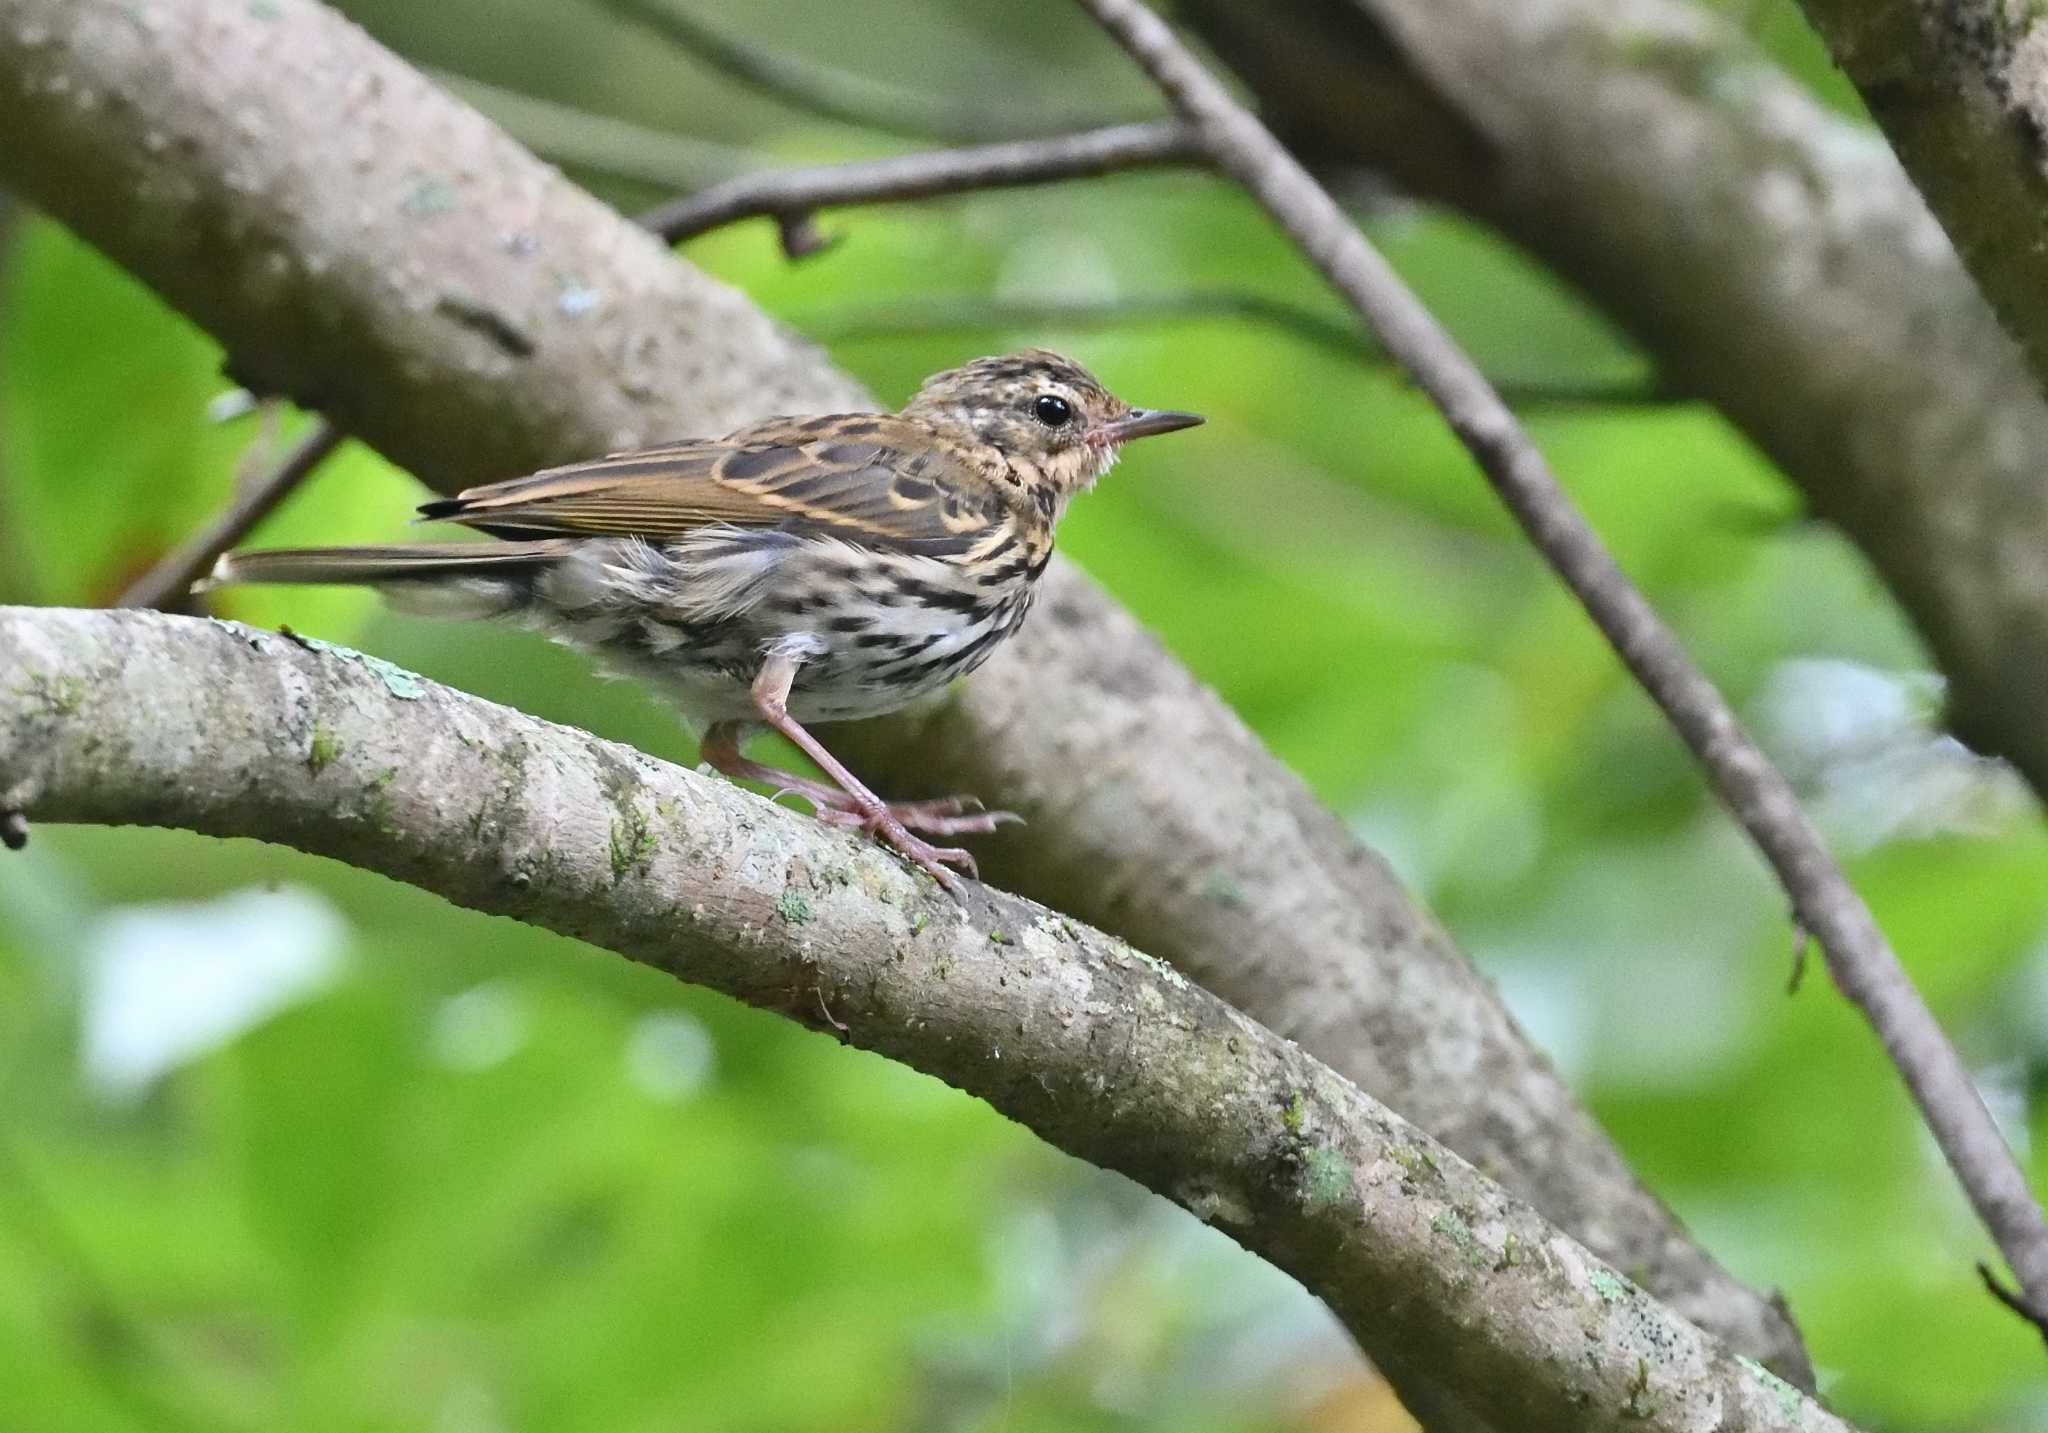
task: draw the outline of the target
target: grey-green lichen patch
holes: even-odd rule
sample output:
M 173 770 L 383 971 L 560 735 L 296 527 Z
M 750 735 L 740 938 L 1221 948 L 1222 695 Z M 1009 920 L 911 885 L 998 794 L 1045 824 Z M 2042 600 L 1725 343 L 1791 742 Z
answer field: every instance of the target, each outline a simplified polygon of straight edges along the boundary
M 1590 1287 L 1607 1305 L 1619 1304 L 1627 1298 L 1627 1285 L 1619 1276 L 1607 1269 L 1595 1269 L 1587 1276 Z
M 1307 1151 L 1303 1161 L 1303 1184 L 1305 1208 L 1311 1213 L 1321 1213 L 1337 1206 L 1354 1194 L 1351 1166 L 1337 1150 L 1319 1144 Z
M 1456 1247 L 1466 1263 L 1477 1269 L 1485 1269 L 1493 1266 L 1493 1260 L 1463 1216 L 1456 1209 L 1446 1209 L 1437 1213 L 1431 1220 L 1431 1231 L 1447 1240 Z
M 456 190 L 446 180 L 435 176 L 421 176 L 402 200 L 400 206 L 403 212 L 414 218 L 430 218 L 453 210 L 457 205 Z
M 384 659 L 316 638 L 294 634 L 294 640 L 307 650 L 337 657 L 361 666 L 380 678 L 391 695 L 402 700 L 417 700 L 426 694 L 422 678 Z
M 786 923 L 793 925 L 804 924 L 812 919 L 813 911 L 809 896 L 792 887 L 785 889 L 778 897 L 776 903 L 777 912 Z
M 84 681 L 74 677 L 53 678 L 41 673 L 30 674 L 26 683 L 17 688 L 18 693 L 40 703 L 51 716 L 65 717 L 75 715 L 83 706 L 87 691 Z
M 1241 884 L 1229 873 L 1220 869 L 1211 871 L 1203 880 L 1200 890 L 1201 897 L 1212 904 L 1228 909 L 1242 909 L 1249 906 L 1250 900 Z
M 324 723 L 316 721 L 310 743 L 306 763 L 311 773 L 317 776 L 335 761 L 343 752 L 344 744 L 338 735 Z
M 1781 1416 L 1788 1420 L 1804 1421 L 1805 1398 L 1797 1388 L 1754 1359 L 1745 1355 L 1738 1355 L 1736 1361 L 1761 1384 L 1776 1401 Z
M 1428 1150 L 1411 1145 L 1398 1143 L 1388 1146 L 1387 1157 L 1401 1167 L 1410 1179 L 1420 1181 L 1430 1177 L 1440 1177 L 1440 1171 L 1433 1153 Z
M 1190 989 L 1188 980 L 1176 969 L 1166 962 L 1146 952 L 1138 950 L 1121 940 L 1114 940 L 1112 962 L 1127 966 L 1134 964 L 1150 969 L 1168 988 L 1178 991 Z

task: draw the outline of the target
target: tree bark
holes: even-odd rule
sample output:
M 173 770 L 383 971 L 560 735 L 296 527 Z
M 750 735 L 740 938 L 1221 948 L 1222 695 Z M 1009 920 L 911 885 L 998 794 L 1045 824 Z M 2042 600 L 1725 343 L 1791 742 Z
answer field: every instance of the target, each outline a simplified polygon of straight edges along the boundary
M 1848 1430 L 1788 1384 L 1671 1312 L 1421 1131 L 1303 1052 L 1140 950 L 1054 912 L 984 887 L 960 905 L 870 842 L 765 802 L 736 787 L 436 685 L 372 657 L 232 624 L 143 613 L 0 608 L 0 803 L 42 820 L 161 825 L 279 842 L 408 881 L 466 907 L 536 923 L 837 1034 L 976 1094 L 1065 1150 L 1146 1184 L 1297 1276 L 1396 1369 L 1424 1369 L 1497 1426 L 1522 1430 Z
M 1827 111 L 1707 8 L 1672 0 L 1431 0 L 1185 0 L 1182 10 L 1255 93 L 1281 134 L 1317 161 L 1365 163 L 1496 226 L 1578 287 L 1646 350 L 1665 384 L 1717 404 L 1865 554 L 1917 627 L 1949 681 L 1949 723 L 1973 747 L 2012 759 L 2039 792 L 2048 792 L 2048 490 L 2048 402 L 1913 186 L 1877 135 Z M 2013 239 L 2031 244 L 2039 211 L 2012 207 Z
M 313 0 L 192 0 L 135 13 L 113 0 L 13 0 L 0 46 L 0 176 L 74 226 L 221 338 L 240 373 L 312 405 L 443 491 L 616 447 L 729 428 L 769 413 L 868 406 L 858 386 L 736 294 L 686 266 Z M 898 786 L 978 788 L 1031 821 L 992 852 L 990 875 L 1154 943 L 1189 976 L 1258 1012 L 1531 1198 L 1603 1256 L 1730 1343 L 1804 1384 L 1812 1375 L 1788 1317 L 1722 1271 L 1649 1195 L 1440 929 L 1235 719 L 1097 589 L 1057 562 L 1035 623 L 939 714 L 875 724 Z M 1119 781 L 1129 804 L 1101 799 Z

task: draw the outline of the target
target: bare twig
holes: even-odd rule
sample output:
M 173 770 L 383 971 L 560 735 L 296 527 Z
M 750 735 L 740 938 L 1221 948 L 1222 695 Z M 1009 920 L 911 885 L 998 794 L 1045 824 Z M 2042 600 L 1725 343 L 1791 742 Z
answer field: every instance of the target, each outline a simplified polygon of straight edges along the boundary
M 751 43 L 701 20 L 678 0 L 600 0 L 609 10 L 649 27 L 722 74 L 790 106 L 852 126 L 911 139 L 952 144 L 970 144 L 1049 135 L 1105 121 L 1073 116 L 1038 115 L 1020 120 L 1006 107 L 935 99 L 924 92 L 789 56 Z
M 927 198 L 984 189 L 1032 185 L 1147 167 L 1184 166 L 1201 162 L 1199 149 L 1187 127 L 1170 121 L 1154 121 L 1087 130 L 1050 138 L 1013 141 L 830 166 L 742 176 L 666 204 L 640 216 L 639 222 L 673 243 L 748 217 L 775 217 L 784 224 L 831 206 Z
M 1316 181 L 1139 0 L 1079 0 L 1151 76 L 1221 170 L 1240 182 L 1358 311 L 1439 408 L 1518 521 L 1695 754 L 1720 798 L 1762 851 L 1791 898 L 1798 923 L 1818 941 L 1837 984 L 1870 1020 L 1972 1203 L 2016 1276 L 2031 1320 L 2048 1331 L 2048 1222 L 1957 1054 L 1781 774 L 1744 731 L 1734 713 L 1626 576 L 1558 484 L 1542 455 L 1483 376 Z
M 311 472 L 340 446 L 347 436 L 333 423 L 322 417 L 289 450 L 272 471 L 234 496 L 229 505 L 207 526 L 163 558 L 125 591 L 115 605 L 122 607 L 161 607 L 182 597 L 224 551 L 228 550 L 284 501 Z
M 1430 1369 L 1497 1426 L 1538 1433 L 1688 1433 L 1699 1428 L 1849 1433 L 1840 1419 L 1661 1304 L 1456 1155 L 1302 1051 L 1153 957 L 1080 922 L 983 885 L 961 906 L 873 843 L 771 805 L 730 784 L 416 678 L 405 681 L 341 648 L 305 648 L 253 628 L 146 613 L 0 608 L 0 766 L 34 766 L 39 819 L 160 825 L 275 840 L 407 881 L 462 905 L 550 927 L 770 1010 L 813 1021 L 820 1002 L 836 1034 L 978 1095 L 1056 1145 L 1171 1197 L 1304 1281 L 1362 1339 L 1404 1367 Z M 68 692 L 66 720 L 53 724 L 32 673 Z M 305 760 L 316 731 L 330 759 Z
M 837 308 L 792 316 L 795 326 L 820 343 L 975 329 L 1104 329 L 1163 323 L 1239 320 L 1283 332 L 1345 361 L 1377 367 L 1390 363 L 1367 331 L 1308 306 L 1257 293 L 1232 290 L 1193 290 L 1180 293 L 1138 294 L 1104 298 L 1010 300 L 971 294 L 905 296 L 882 305 Z M 1584 405 L 1659 406 L 1686 401 L 1684 396 L 1656 381 L 1617 379 L 1526 379 L 1494 377 L 1495 389 L 1517 407 Z

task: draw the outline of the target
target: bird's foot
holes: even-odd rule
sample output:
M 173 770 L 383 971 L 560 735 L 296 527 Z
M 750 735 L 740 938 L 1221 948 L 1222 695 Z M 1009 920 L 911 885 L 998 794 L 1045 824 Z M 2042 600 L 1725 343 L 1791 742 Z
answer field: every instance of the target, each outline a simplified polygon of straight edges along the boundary
M 994 833 L 1004 823 L 1022 823 L 1023 818 L 1014 812 L 985 810 L 980 799 L 968 794 L 928 800 L 885 803 L 888 815 L 909 830 L 943 837 Z M 852 798 L 838 792 L 837 799 L 817 804 L 816 817 L 827 824 L 871 829 L 871 819 L 862 806 Z
M 962 848 L 937 846 L 914 834 L 897 814 L 897 808 L 878 802 L 867 808 L 820 807 L 816 815 L 829 824 L 854 828 L 887 845 L 930 874 L 955 898 L 964 898 L 965 888 L 952 867 L 957 867 L 969 877 L 978 879 L 978 867 L 971 853 Z

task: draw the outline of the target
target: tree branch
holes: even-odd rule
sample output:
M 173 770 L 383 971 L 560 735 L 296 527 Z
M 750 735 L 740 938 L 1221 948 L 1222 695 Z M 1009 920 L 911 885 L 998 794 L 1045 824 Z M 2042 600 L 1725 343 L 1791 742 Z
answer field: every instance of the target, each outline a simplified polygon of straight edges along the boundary
M 278 462 L 273 469 L 235 495 L 228 506 L 207 525 L 159 561 L 120 596 L 117 606 L 158 608 L 186 598 L 194 582 L 210 570 L 216 558 L 238 542 L 283 502 L 312 472 L 346 440 L 346 435 L 330 422 L 319 418 Z
M 1201 139 L 1218 168 L 1239 181 L 1355 308 L 1436 405 L 1515 517 L 1698 759 L 1716 793 L 1768 861 L 1789 896 L 1800 927 L 1817 939 L 1838 986 L 1868 1017 L 1973 1205 L 2019 1281 L 2037 1325 L 2048 1331 L 2048 1223 L 1966 1070 L 1870 914 L 1800 807 L 1789 783 L 1744 731 L 1732 710 L 1620 568 L 1561 488 L 1534 443 L 1478 370 L 1314 179 L 1212 76 L 1140 0 L 1079 0 L 1143 67 Z
M 616 448 L 729 429 L 771 413 L 844 410 L 871 400 L 815 351 L 571 185 L 313 0 L 185 0 L 144 28 L 113 0 L 14 0 L 0 46 L 0 177 L 70 224 L 218 336 L 237 361 L 444 491 Z M 1796 1332 L 1778 1308 L 1727 1276 L 1639 1182 L 1479 975 L 1377 859 L 1114 602 L 1057 559 L 1034 620 L 944 709 L 854 729 L 899 793 L 976 788 L 1031 818 L 986 849 L 990 875 L 1123 933 L 1328 1061 L 1531 1199 L 1603 1257 L 1741 1350 L 1796 1378 L 1811 1378 Z
M 1925 638 L 1949 682 L 1949 723 L 1973 747 L 2011 758 L 2041 794 L 2048 788 L 2048 483 L 2048 402 L 1892 154 L 1868 129 L 1831 113 L 1707 7 L 1676 0 L 1430 0 L 1180 0 L 1179 9 L 1257 95 L 1269 123 L 1318 163 L 1378 166 L 1413 192 L 1452 203 L 1497 226 L 1579 287 L 1644 348 L 1667 383 L 1718 406 L 1862 549 Z
M 1299 1050 L 1126 943 L 1006 894 L 980 887 L 963 908 L 876 847 L 713 779 L 450 690 L 355 653 L 237 626 L 151 614 L 0 608 L 0 771 L 33 787 L 41 820 L 158 825 L 276 841 L 414 883 L 461 905 L 546 926 L 786 1016 L 825 1018 L 840 1036 L 973 1092 L 1062 1148 L 1162 1192 L 1302 1279 L 1366 1342 L 1400 1365 L 1432 1369 L 1499 1424 L 1527 1430 L 1847 1429 L 1806 1397 L 1674 1315 L 1426 1135 Z
M 1127 169 L 1188 165 L 1200 160 L 1189 133 L 1172 122 L 1141 122 L 1042 139 L 1020 140 L 821 167 L 739 176 L 640 215 L 641 224 L 673 243 L 748 217 L 773 217 L 787 224 L 829 206 L 898 201 L 1099 176 Z
M 1918 0 L 1800 0 L 1806 15 L 1857 88 L 1912 179 L 1930 204 L 1986 297 L 2027 356 L 2038 384 L 2048 385 L 2048 256 L 2041 243 L 2048 216 L 2048 20 L 2037 6 L 1997 0 L 1953 0 L 1937 6 Z

